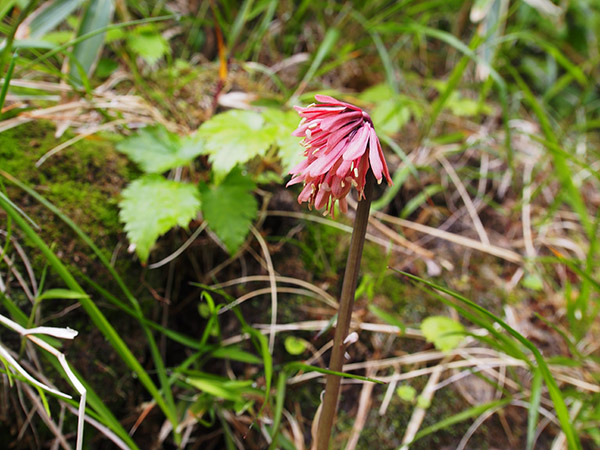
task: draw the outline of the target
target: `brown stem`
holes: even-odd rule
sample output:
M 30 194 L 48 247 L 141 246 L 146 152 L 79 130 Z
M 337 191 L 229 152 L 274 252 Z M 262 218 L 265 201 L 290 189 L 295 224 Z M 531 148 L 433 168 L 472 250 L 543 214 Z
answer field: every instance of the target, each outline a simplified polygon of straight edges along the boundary
M 368 222 L 370 206 L 372 199 L 374 176 L 369 171 L 364 191 L 364 198 L 358 203 L 344 278 L 340 300 L 337 323 L 329 367 L 331 371 L 341 372 L 343 367 L 345 348 L 344 341 L 348 334 L 362 254 Z M 336 375 L 327 375 L 325 393 L 317 431 L 317 450 L 327 450 L 337 409 L 341 381 L 341 377 Z

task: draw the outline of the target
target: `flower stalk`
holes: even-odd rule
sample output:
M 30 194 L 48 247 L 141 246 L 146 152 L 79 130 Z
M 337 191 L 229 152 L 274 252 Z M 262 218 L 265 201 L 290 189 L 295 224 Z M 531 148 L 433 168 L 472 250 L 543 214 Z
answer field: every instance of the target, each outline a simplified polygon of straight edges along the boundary
M 342 372 L 345 352 L 345 341 L 348 335 L 360 265 L 367 227 L 375 180 L 379 182 L 385 179 L 390 186 L 392 181 L 371 117 L 360 108 L 325 95 L 315 95 L 317 102 L 305 107 L 294 107 L 303 119 L 292 135 L 303 137 L 304 159 L 290 171 L 293 176 L 286 186 L 302 183 L 304 187 L 298 197 L 298 203 L 308 202 L 309 208 L 325 209 L 325 214 L 334 215 L 336 201 L 342 214 L 348 211 L 346 197 L 353 186 L 358 194 L 358 203 L 339 305 L 338 316 L 329 368 L 332 372 Z M 321 410 L 313 425 L 317 425 L 316 450 L 327 450 L 337 410 L 341 381 L 340 375 L 327 374 L 326 387 Z
M 338 315 L 329 367 L 331 371 L 342 372 L 344 360 L 345 348 L 344 341 L 348 334 L 352 313 L 361 260 L 365 239 L 373 193 L 374 177 L 369 170 L 364 189 L 364 197 L 358 203 L 346 266 L 339 305 Z M 329 374 L 326 377 L 326 385 L 324 398 L 317 431 L 317 450 L 327 450 L 337 410 L 341 381 L 341 376 Z

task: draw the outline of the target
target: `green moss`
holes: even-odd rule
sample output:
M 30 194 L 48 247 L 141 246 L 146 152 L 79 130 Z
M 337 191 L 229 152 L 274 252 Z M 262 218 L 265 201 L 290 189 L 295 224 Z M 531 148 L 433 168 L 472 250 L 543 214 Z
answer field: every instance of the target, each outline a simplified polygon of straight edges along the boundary
M 345 264 L 350 238 L 350 234 L 335 228 L 307 221 L 305 233 L 301 240 L 302 260 L 307 271 L 314 273 L 320 279 L 324 279 L 337 278 L 342 276 L 342 270 Z
M 95 136 L 80 141 L 50 157 L 38 168 L 35 164 L 41 157 L 61 143 L 74 136 L 68 134 L 59 139 L 54 138 L 54 127 L 49 123 L 36 121 L 0 133 L 0 158 L 2 169 L 38 191 L 71 218 L 98 244 L 105 245 L 120 232 L 116 202 L 121 188 L 130 177 L 130 170 L 126 159 L 114 150 L 114 141 L 116 137 L 111 135 Z M 41 225 L 44 237 L 52 241 L 60 241 L 65 243 L 65 226 L 44 208 L 28 199 L 19 189 L 9 187 L 9 196 Z

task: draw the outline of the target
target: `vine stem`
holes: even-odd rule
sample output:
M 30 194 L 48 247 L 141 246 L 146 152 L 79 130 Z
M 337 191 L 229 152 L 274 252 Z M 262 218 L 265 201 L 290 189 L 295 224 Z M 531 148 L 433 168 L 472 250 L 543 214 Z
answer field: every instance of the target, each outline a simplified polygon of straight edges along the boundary
M 345 350 L 344 341 L 348 334 L 350 324 L 364 243 L 368 223 L 370 207 L 373 195 L 374 177 L 369 170 L 364 189 L 364 198 L 358 202 L 347 262 L 343 282 L 337 321 L 329 367 L 331 371 L 341 372 L 343 367 Z M 341 376 L 329 374 L 326 377 L 326 387 L 317 432 L 317 450 L 328 450 L 330 438 L 337 410 L 341 381 Z

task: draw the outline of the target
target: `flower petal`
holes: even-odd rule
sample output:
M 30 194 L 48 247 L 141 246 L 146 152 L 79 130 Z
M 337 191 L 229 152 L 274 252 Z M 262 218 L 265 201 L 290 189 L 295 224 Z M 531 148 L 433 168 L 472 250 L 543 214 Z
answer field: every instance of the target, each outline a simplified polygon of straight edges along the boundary
M 377 136 L 374 129 L 371 128 L 370 132 L 369 141 L 369 160 L 372 172 L 377 180 L 381 180 L 382 177 L 383 163 L 380 157 L 378 145 L 379 144 Z
M 358 158 L 365 153 L 367 144 L 369 137 L 369 131 L 370 127 L 369 124 L 364 124 L 356 133 L 352 139 L 349 143 L 343 155 L 344 160 L 354 160 Z
M 334 115 L 330 116 L 322 119 L 319 125 L 320 128 L 325 131 L 329 131 L 333 130 L 346 123 L 352 122 L 362 117 L 360 112 L 352 111 L 353 112 L 341 113 Z
M 336 131 L 331 133 L 327 141 L 327 148 L 331 149 L 337 146 L 338 143 L 342 140 L 348 135 L 349 135 L 352 130 L 361 124 L 357 121 L 353 121 Z
M 316 209 L 320 209 L 328 203 L 330 195 L 330 192 L 322 188 L 320 188 L 315 197 L 315 199 L 314 204 Z
M 308 174 L 312 177 L 316 177 L 325 173 L 331 169 L 339 157 L 343 154 L 345 145 L 345 141 L 340 141 L 334 149 L 328 153 L 322 155 L 311 164 L 307 169 Z
M 362 111 L 361 109 L 353 105 L 348 103 L 342 102 L 332 97 L 324 95 L 318 95 L 315 95 L 315 99 L 319 102 L 327 104 L 336 105 L 341 105 L 347 108 L 349 108 L 356 111 Z
M 342 178 L 345 178 L 348 174 L 352 165 L 352 161 L 348 160 L 343 160 L 336 171 L 336 176 L 338 176 Z

